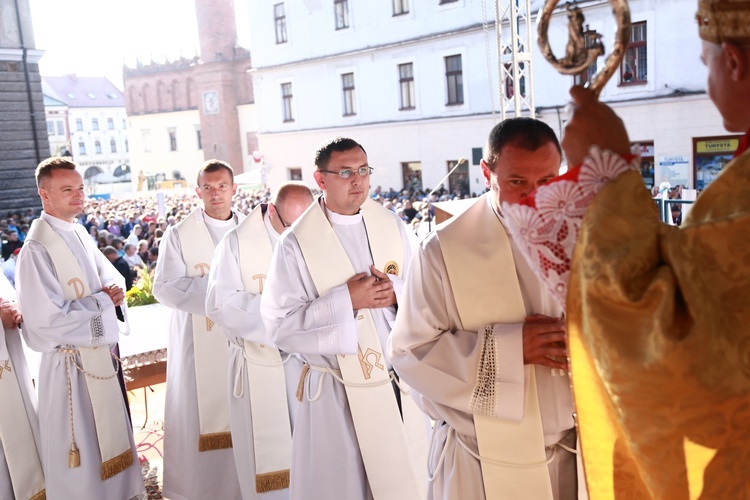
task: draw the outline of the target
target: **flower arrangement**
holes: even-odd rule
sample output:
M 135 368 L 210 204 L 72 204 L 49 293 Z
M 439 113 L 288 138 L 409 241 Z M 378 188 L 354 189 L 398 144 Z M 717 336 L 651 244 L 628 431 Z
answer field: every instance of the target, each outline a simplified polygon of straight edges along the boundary
M 137 268 L 138 280 L 126 294 L 127 307 L 134 307 L 157 303 L 157 301 L 153 294 L 153 278 L 146 267 L 147 266 L 142 266 Z

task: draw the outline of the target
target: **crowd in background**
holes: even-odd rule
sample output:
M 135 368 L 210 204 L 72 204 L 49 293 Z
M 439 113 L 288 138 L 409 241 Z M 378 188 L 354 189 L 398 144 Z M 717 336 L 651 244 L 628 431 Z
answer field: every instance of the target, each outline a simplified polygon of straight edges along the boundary
M 78 218 L 98 247 L 124 276 L 128 286 L 134 280 L 142 266 L 152 271 L 158 259 L 158 247 L 161 238 L 168 227 L 179 222 L 199 205 L 199 199 L 193 190 L 176 190 L 157 193 L 152 192 L 110 199 L 88 198 Z M 371 194 L 372 199 L 394 212 L 421 237 L 431 231 L 434 215 L 433 202 L 450 200 L 469 196 L 450 192 L 443 188 L 430 195 L 425 191 L 408 189 L 397 191 L 392 188 L 384 190 L 378 185 Z M 2 240 L 2 268 L 9 280 L 14 283 L 16 257 L 24 241 L 32 220 L 38 216 L 32 209 L 22 213 L 11 213 L 0 220 L 0 236 Z M 234 202 L 234 209 L 246 215 L 259 204 L 267 202 L 271 196 L 271 189 L 238 189 Z

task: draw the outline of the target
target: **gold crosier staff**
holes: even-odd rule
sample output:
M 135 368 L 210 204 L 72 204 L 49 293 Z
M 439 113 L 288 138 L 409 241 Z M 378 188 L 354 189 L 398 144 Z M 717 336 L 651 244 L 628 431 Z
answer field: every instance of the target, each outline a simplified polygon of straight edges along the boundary
M 549 44 L 547 32 L 553 12 L 560 0 L 548 0 L 539 14 L 538 23 L 538 43 L 544 57 L 562 74 L 573 75 L 580 73 L 595 63 L 596 58 L 604 54 L 603 44 L 599 40 L 587 48 L 583 30 L 583 23 L 585 19 L 580 8 L 570 2 L 566 4 L 569 21 L 569 40 L 566 49 L 566 56 L 558 60 L 553 54 Z M 603 68 L 595 74 L 585 86 L 589 89 L 598 97 L 602 89 L 618 68 L 624 56 L 630 40 L 631 23 L 630 18 L 630 11 L 626 0 L 610 0 L 617 23 L 617 29 L 613 51 L 606 60 Z

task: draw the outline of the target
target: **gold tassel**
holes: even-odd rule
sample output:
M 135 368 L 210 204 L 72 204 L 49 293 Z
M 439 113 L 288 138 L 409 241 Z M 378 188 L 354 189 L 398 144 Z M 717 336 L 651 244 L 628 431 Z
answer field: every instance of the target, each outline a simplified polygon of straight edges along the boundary
M 296 393 L 296 397 L 298 402 L 302 402 L 304 394 L 305 379 L 309 370 L 309 364 L 305 363 L 303 366 L 299 382 Z
M 79 451 L 75 443 L 76 442 L 71 442 L 71 448 L 69 452 L 68 461 L 68 468 L 76 468 L 80 466 L 80 456 Z
M 222 432 L 224 433 L 203 434 L 199 436 L 199 452 L 231 448 L 233 447 L 231 434 L 230 432 Z
M 129 449 L 121 454 L 101 464 L 101 479 L 106 480 L 127 469 L 133 464 L 134 460 L 132 451 Z
M 256 493 L 262 493 L 289 488 L 290 480 L 290 469 L 267 473 L 259 474 L 256 475 Z
M 46 490 L 43 490 L 38 493 L 34 495 L 29 499 L 31 500 L 46 500 Z

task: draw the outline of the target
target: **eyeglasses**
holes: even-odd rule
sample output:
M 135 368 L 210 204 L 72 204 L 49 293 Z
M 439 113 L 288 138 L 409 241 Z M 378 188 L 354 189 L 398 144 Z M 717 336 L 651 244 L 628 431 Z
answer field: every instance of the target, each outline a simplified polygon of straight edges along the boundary
M 277 206 L 274 205 L 275 211 L 278 218 L 281 223 L 283 228 L 287 228 L 291 226 L 291 224 L 286 223 L 283 219 Z
M 324 173 L 336 174 L 340 177 L 345 180 L 351 177 L 354 172 L 358 173 L 360 177 L 366 177 L 373 173 L 373 167 L 363 166 L 355 170 L 349 169 L 344 169 L 340 171 L 332 171 L 320 169 L 317 171 Z

